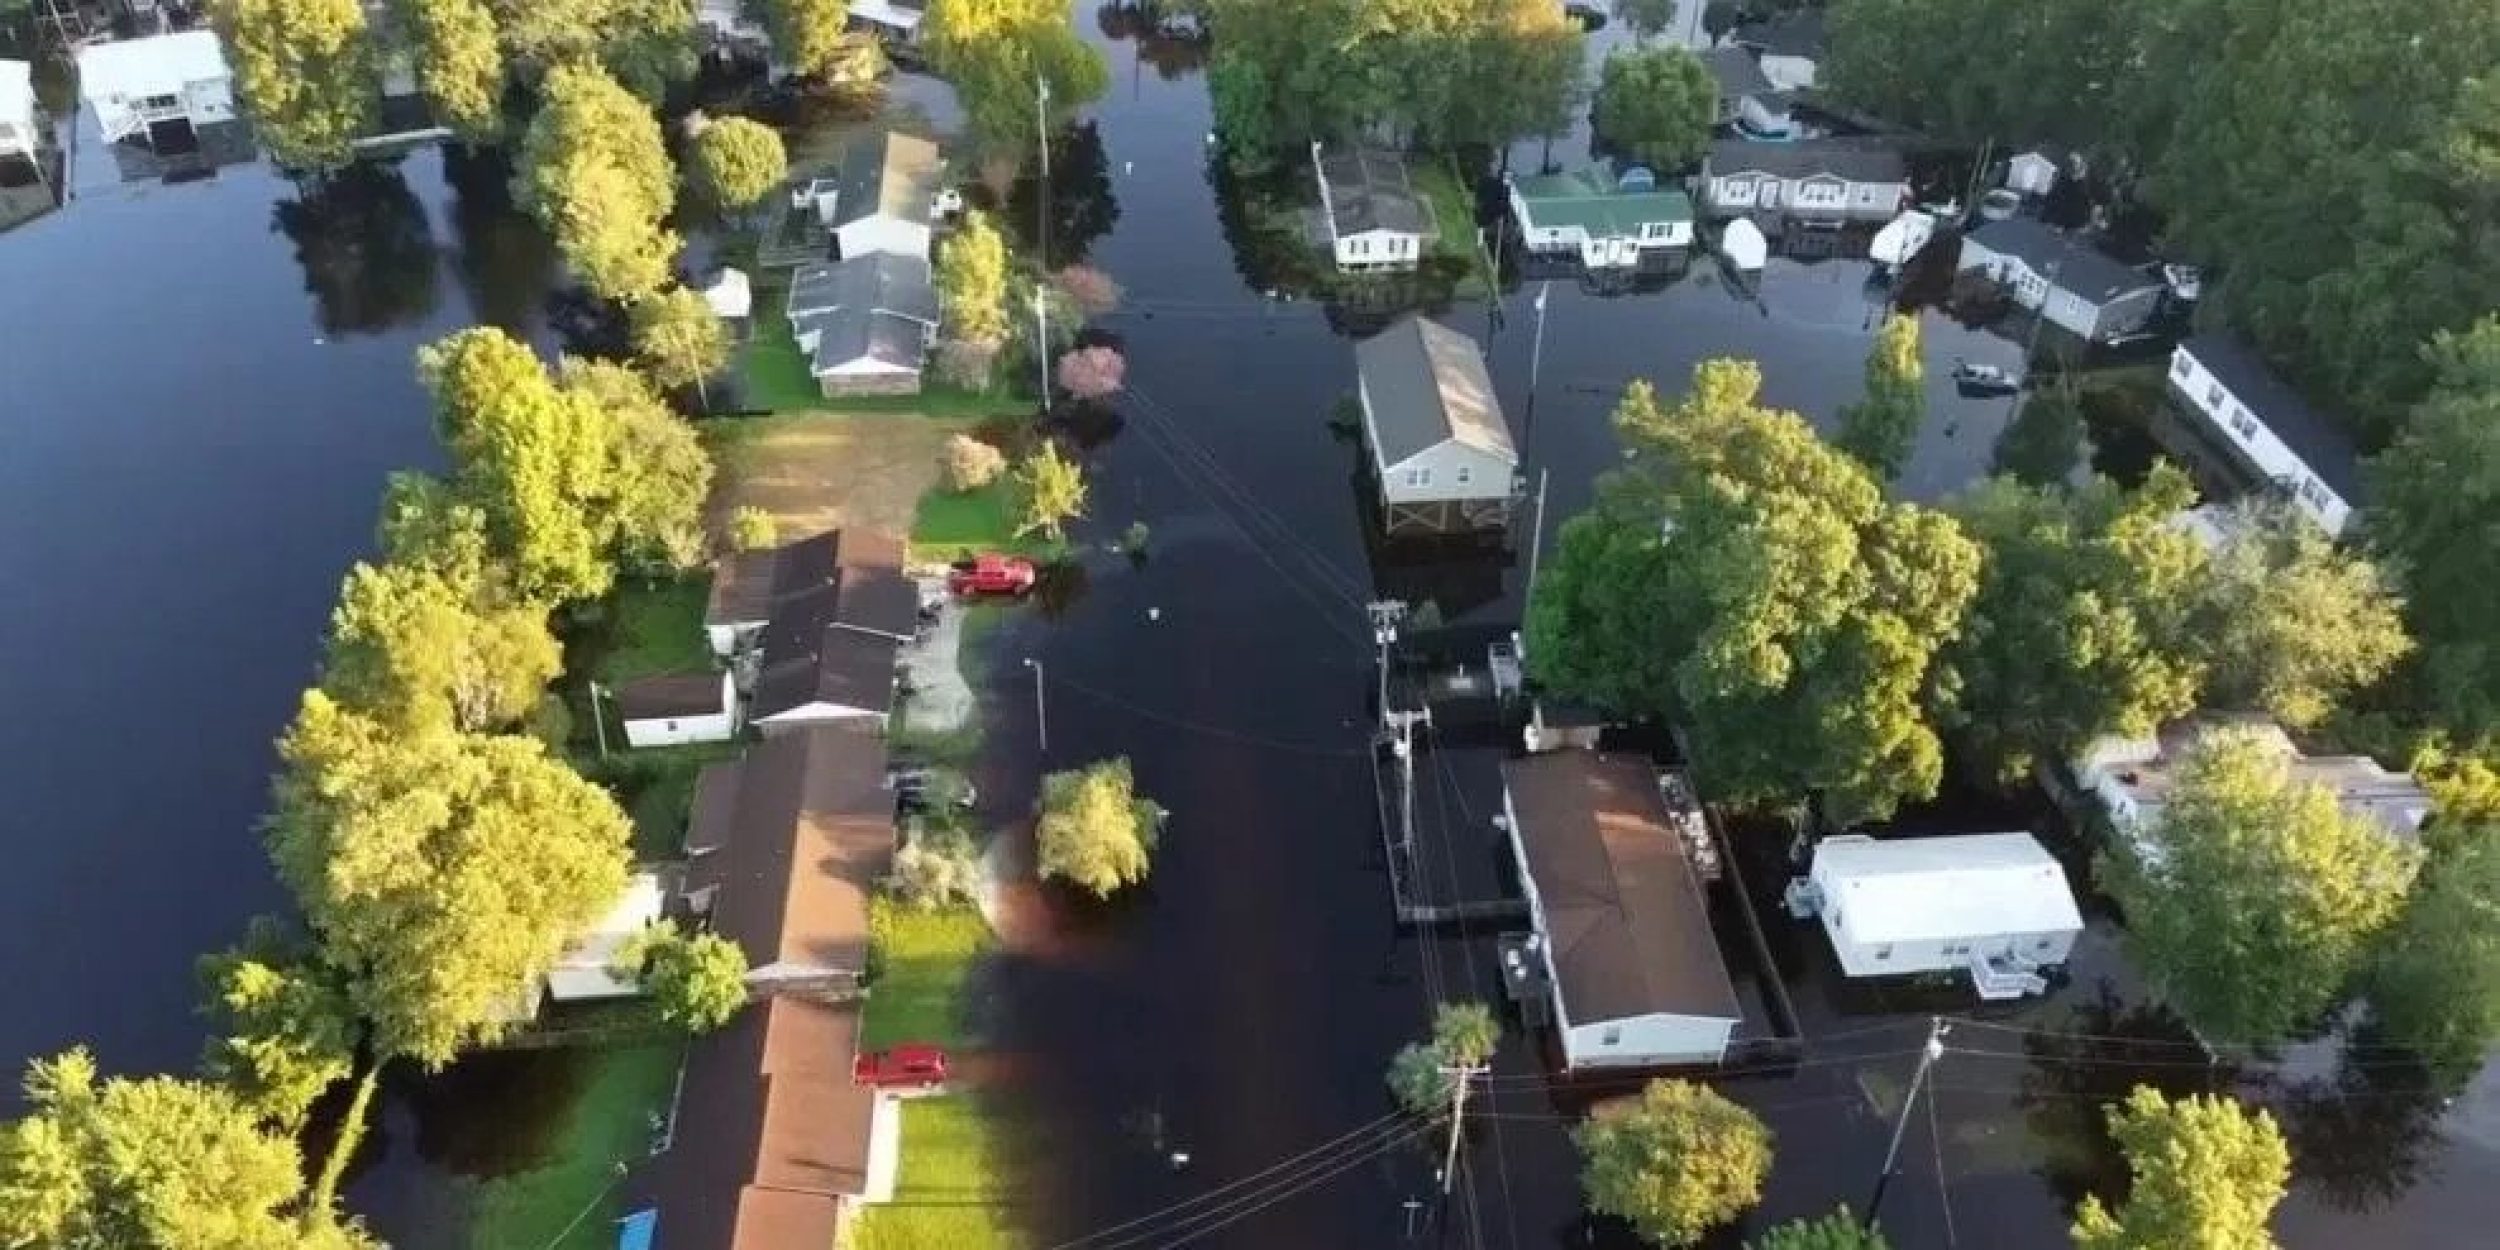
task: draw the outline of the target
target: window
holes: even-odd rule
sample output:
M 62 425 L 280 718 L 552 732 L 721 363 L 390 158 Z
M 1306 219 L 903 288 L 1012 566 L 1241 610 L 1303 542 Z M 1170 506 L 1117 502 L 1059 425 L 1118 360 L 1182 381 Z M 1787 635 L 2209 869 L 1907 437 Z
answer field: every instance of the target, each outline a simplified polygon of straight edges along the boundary
M 1600 1041 L 1601 1045 L 1610 1047 L 1618 1045 L 1621 1039 L 1621 1032 L 1618 1026 L 1608 1026 L 1602 1032 Z
M 1361 256 L 1368 253 L 1368 240 L 1359 237 L 1349 241 L 1348 251 L 1350 255 Z
M 2326 508 L 2328 501 L 2328 493 L 2321 483 L 2313 478 L 2304 478 L 2299 489 L 2300 496 L 2314 508 L 2321 509 Z
M 2209 384 L 2205 393 L 2205 403 L 2207 407 L 2218 410 L 2224 404 L 2224 392 L 2218 384 Z
M 1409 487 L 1422 487 L 1429 486 L 1432 481 L 1431 469 L 1427 468 L 1411 468 L 1406 471 L 1405 478 L 1405 484 Z
M 2252 415 L 2242 409 L 2234 407 L 2229 423 L 2232 430 L 2243 440 L 2253 440 L 2258 428 L 2258 424 Z
M 1894 948 L 1888 944 L 1877 948 L 1874 954 L 1874 958 L 1879 961 L 1890 960 Z
M 1455 482 L 1460 485 L 1466 485 L 1470 483 L 1472 475 L 1472 467 L 1463 465 L 1457 468 L 1455 475 Z
M 2172 376 L 2186 378 L 2193 370 L 2193 363 L 2189 357 L 2183 353 L 2174 354 L 2171 370 Z
M 178 104 L 178 96 L 170 94 L 162 94 L 146 97 L 142 101 L 142 107 L 153 109 L 173 108 Z

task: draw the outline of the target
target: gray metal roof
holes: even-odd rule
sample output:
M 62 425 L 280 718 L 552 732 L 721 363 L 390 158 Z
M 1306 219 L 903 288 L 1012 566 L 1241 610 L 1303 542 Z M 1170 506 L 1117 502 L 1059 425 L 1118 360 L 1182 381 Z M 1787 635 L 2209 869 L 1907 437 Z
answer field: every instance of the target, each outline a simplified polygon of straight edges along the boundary
M 2343 426 L 2314 407 L 2264 363 L 2253 350 L 2232 336 L 2215 331 L 2194 336 L 2180 346 L 2303 460 L 2310 470 L 2349 504 L 2360 502 L 2362 481 L 2357 454 Z
M 837 173 L 838 197 L 833 225 L 838 228 L 871 216 L 882 215 L 926 223 L 933 213 L 933 200 L 943 181 L 944 167 L 936 145 L 925 138 L 893 132 L 886 132 L 852 143 Z
M 1516 462 L 1517 455 L 1482 354 L 1471 338 L 1425 318 L 1409 315 L 1356 347 L 1358 369 L 1367 398 L 1366 419 L 1377 465 L 1385 470 L 1445 442 L 1456 441 Z
M 1843 138 L 1824 138 L 1785 143 L 1723 140 L 1713 145 L 1706 172 L 1713 176 L 1758 172 L 1780 178 L 1802 178 L 1825 174 L 1860 183 L 1902 183 L 1907 181 L 1907 166 L 1900 152 L 1889 143 L 1872 137 L 1859 136 Z
M 931 264 L 926 258 L 885 253 L 874 253 L 836 262 L 804 265 L 793 271 L 788 306 L 792 318 L 849 307 L 888 311 L 934 325 L 939 318 L 939 301 L 933 285 Z
M 1747 48 L 1731 44 L 1711 49 L 1701 54 L 1701 59 L 1717 84 L 1722 100 L 1731 100 L 1747 96 L 1764 96 L 1774 93 L 1774 86 L 1764 74 L 1754 53 Z
M 1966 237 L 1990 251 L 2022 259 L 2028 267 L 2046 276 L 2054 268 L 2053 285 L 2100 305 L 2121 295 L 2160 285 L 2159 278 L 2125 265 L 2079 239 L 2050 228 L 2033 218 L 2016 217 L 1985 223 Z
M 821 376 L 840 366 L 865 359 L 905 369 L 917 370 L 924 364 L 929 324 L 882 310 L 845 308 L 809 317 L 809 327 L 819 333 L 811 362 L 811 374 Z
M 1732 39 L 1739 44 L 1756 48 L 1768 54 L 1806 58 L 1820 57 L 1825 45 L 1825 26 L 1823 12 L 1817 8 L 1794 11 L 1774 19 L 1742 25 L 1733 32 Z
M 1429 233 L 1429 219 L 1411 185 L 1402 158 L 1392 153 L 1359 149 L 1322 156 L 1319 174 L 1326 184 L 1334 231 L 1341 237 L 1378 229 L 1417 234 Z

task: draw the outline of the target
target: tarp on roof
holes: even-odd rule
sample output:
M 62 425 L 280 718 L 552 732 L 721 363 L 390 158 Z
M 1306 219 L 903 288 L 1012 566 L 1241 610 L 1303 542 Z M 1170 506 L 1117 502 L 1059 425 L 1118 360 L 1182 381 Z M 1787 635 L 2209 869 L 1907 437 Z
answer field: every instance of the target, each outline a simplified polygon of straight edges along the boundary
M 1428 450 L 1452 440 L 1500 456 L 1516 464 L 1516 452 L 1482 355 L 1472 338 L 1423 317 L 1407 316 L 1356 347 L 1358 371 L 1367 397 L 1366 419 L 1377 465 L 1383 472 Z
M 628 1215 L 618 1221 L 617 1250 L 653 1250 L 658 1215 L 656 1211 L 646 1209 Z
M 1852 941 L 1867 944 L 1945 940 L 2081 930 L 2082 920 L 2063 867 L 2027 832 L 1875 840 L 1853 836 L 1829 838 L 1815 846 L 1811 878 L 1823 889 L 1825 912 Z

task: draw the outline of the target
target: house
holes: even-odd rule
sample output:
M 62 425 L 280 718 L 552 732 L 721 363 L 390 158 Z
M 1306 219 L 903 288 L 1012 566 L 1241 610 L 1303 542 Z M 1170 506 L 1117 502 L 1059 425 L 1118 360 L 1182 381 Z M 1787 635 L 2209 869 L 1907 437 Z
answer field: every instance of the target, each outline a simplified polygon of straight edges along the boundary
M 1779 90 L 1793 92 L 1817 86 L 1818 65 L 1825 46 L 1824 13 L 1819 8 L 1795 8 L 1778 16 L 1738 27 L 1731 35 L 1732 43 L 1754 50 L 1762 73 Z
M 2368 816 L 2399 841 L 2414 842 L 2433 809 L 2429 792 L 2409 774 L 2389 771 L 2364 755 L 2314 756 L 2303 754 L 2279 725 L 2261 714 L 2203 713 L 2164 725 L 2153 734 L 2138 738 L 2107 737 L 2093 744 L 2071 767 L 2078 789 L 2094 798 L 2109 817 L 2114 831 L 2153 861 L 2160 859 L 2153 838 L 2183 762 L 2210 736 L 2221 731 L 2246 734 L 2282 761 L 2291 780 L 2325 788 L 2347 815 Z
M 205 29 L 90 45 L 76 52 L 81 97 L 95 110 L 106 143 L 137 137 L 150 145 L 190 146 L 198 129 L 237 117 L 232 75 L 215 34 Z
M 37 159 L 43 135 L 36 95 L 33 89 L 30 62 L 0 58 L 0 157 L 15 155 L 32 161 Z
M 733 675 L 726 670 L 716 673 L 669 674 L 642 678 L 619 685 L 615 694 L 615 706 L 630 747 L 646 747 L 725 741 L 734 737 L 738 726 L 738 710 Z
M 747 1009 L 724 1028 L 690 1042 L 660 1144 L 632 1173 L 621 1230 L 644 1250 L 823 1250 L 844 1241 L 840 1231 L 861 1206 L 891 1200 L 899 1164 L 902 1119 L 896 1101 L 853 1081 L 851 1067 L 860 1039 L 859 1005 L 778 996 Z
M 548 999 L 557 1003 L 587 1002 L 634 996 L 643 992 L 631 969 L 620 966 L 629 945 L 662 919 L 667 890 L 657 873 L 637 872 L 604 914 L 566 947 L 544 979 Z
M 2196 414 L 2197 421 L 2255 481 L 2273 484 L 2330 535 L 2341 536 L 2361 498 L 2359 457 L 2340 424 L 2312 407 L 2241 342 L 2222 333 L 2196 335 L 2173 348 L 2168 385 L 2181 406 Z
M 1471 338 L 1428 319 L 1408 315 L 1357 346 L 1358 396 L 1388 532 L 1477 530 L 1507 526 L 1513 504 L 1518 457 L 1480 350 Z
M 2014 998 L 2046 990 L 2042 969 L 2064 963 L 2084 926 L 2063 867 L 2028 832 L 1880 839 L 1840 834 L 1816 843 L 1809 875 L 1789 887 L 1790 910 L 1819 917 L 1844 973 L 1852 978 L 1967 971 L 1982 999 Z
M 928 0 L 850 0 L 848 7 L 852 27 L 867 29 L 896 41 L 909 42 L 917 39 L 920 26 L 925 16 Z
M 684 895 L 689 911 L 708 919 L 713 932 L 741 947 L 749 963 L 748 984 L 761 993 L 798 993 L 821 998 L 855 997 L 866 965 L 869 899 L 888 870 L 896 843 L 894 795 L 885 786 L 886 751 L 874 730 L 856 725 L 813 726 L 761 740 L 736 761 L 714 766 L 714 803 L 695 805 L 688 846 L 703 848 L 687 863 Z
M 2032 219 L 2018 217 L 1984 223 L 1964 236 L 1957 270 L 1980 273 L 2007 290 L 2016 303 L 2089 342 L 2105 342 L 2137 331 L 2156 313 L 2165 287 L 2159 277 L 2127 266 L 2086 243 Z
M 925 361 L 936 335 L 940 309 L 927 258 L 876 251 L 828 264 L 807 264 L 793 272 L 785 313 L 799 349 L 810 356 L 810 370 L 825 397 L 918 393 Z
M 1757 143 L 1740 140 L 1719 140 L 1706 160 L 1701 180 L 1703 209 L 1719 218 L 1760 214 L 1813 225 L 1890 221 L 1910 197 L 1906 164 L 1898 150 L 1880 139 L 1853 137 L 1802 140 L 1790 143 Z
M 1413 269 L 1419 262 L 1427 242 L 1438 235 L 1429 209 L 1412 187 L 1402 158 L 1393 153 L 1360 149 L 1328 156 L 1315 141 L 1312 152 L 1324 226 L 1337 269 L 1346 272 Z
M 786 625 L 779 616 L 765 631 L 762 661 L 751 699 L 751 719 L 767 737 L 810 725 L 858 719 L 882 726 L 892 711 L 898 690 L 899 644 L 889 637 L 823 624 L 801 615 Z
M 716 46 L 755 51 L 768 50 L 771 42 L 769 29 L 743 0 L 698 0 L 696 11 L 696 26 Z
M 1789 97 L 1770 81 L 1752 50 L 1740 45 L 1730 44 L 1709 49 L 1699 55 L 1718 86 L 1716 124 L 1734 125 L 1747 134 L 1767 138 L 1781 138 L 1790 134 Z
M 785 607 L 798 611 L 804 604 L 828 623 L 908 642 L 916 634 L 919 587 L 903 573 L 905 546 L 898 536 L 864 528 L 825 531 L 770 548 L 732 554 L 717 566 L 705 609 L 705 633 L 714 653 L 725 660 L 756 644 L 767 624 Z M 833 596 L 825 605 L 810 602 L 819 593 Z
M 946 169 L 935 143 L 925 138 L 889 131 L 851 145 L 834 177 L 816 179 L 792 194 L 803 204 L 812 205 L 820 223 L 834 235 L 839 257 L 852 258 L 883 252 L 927 261 Z
M 1647 255 L 1690 246 L 1693 237 L 1691 200 L 1681 190 L 1658 190 L 1643 170 L 1621 182 L 1590 170 L 1510 180 L 1508 188 L 1511 208 L 1524 246 L 1535 253 L 1576 255 L 1589 270 L 1635 267 Z
M 1743 1013 L 1711 928 L 1706 895 L 1661 797 L 1654 769 L 1644 760 L 1568 748 L 1505 762 L 1504 820 L 1529 906 L 1533 933 L 1529 946 L 1544 960 L 1565 1069 L 1720 1063 Z

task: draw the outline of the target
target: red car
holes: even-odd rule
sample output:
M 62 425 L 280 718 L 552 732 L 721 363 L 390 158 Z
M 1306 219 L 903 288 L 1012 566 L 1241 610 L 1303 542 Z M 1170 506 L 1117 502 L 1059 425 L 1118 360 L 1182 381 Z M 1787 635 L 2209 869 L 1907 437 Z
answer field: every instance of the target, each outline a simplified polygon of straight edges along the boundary
M 904 1044 L 885 1050 L 857 1054 L 854 1063 L 854 1080 L 856 1084 L 874 1087 L 914 1086 L 925 1089 L 937 1087 L 947 1079 L 949 1070 L 948 1056 L 943 1049 L 930 1045 Z
M 988 552 L 951 565 L 947 580 L 948 589 L 953 594 L 966 597 L 986 595 L 1022 595 L 1032 588 L 1036 575 L 1035 565 L 1026 558 Z

